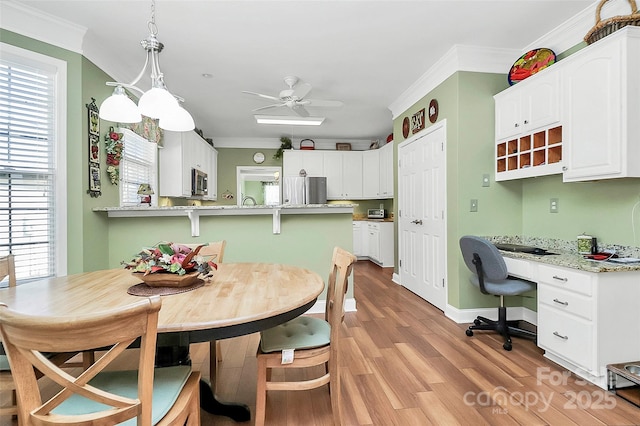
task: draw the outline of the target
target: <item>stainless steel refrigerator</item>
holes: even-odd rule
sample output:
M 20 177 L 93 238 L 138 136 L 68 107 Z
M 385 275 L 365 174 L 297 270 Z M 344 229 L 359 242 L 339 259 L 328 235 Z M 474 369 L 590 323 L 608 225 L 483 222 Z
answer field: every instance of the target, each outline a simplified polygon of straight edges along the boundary
M 326 204 L 327 200 L 327 181 L 326 177 L 283 177 L 283 204 L 299 205 L 314 204 Z

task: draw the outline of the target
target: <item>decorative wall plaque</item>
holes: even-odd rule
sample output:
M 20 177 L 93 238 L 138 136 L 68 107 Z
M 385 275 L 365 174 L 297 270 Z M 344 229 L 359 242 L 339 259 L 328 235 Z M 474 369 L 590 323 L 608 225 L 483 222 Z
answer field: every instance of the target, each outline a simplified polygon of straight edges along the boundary
M 428 116 L 431 123 L 435 123 L 437 119 L 439 110 L 438 107 L 438 103 L 436 99 L 432 99 L 429 104 Z
M 423 108 L 412 116 L 411 122 L 411 126 L 412 134 L 414 134 L 424 129 L 425 127 L 425 109 Z
M 100 170 L 100 160 L 99 139 L 100 131 L 99 110 L 95 102 L 95 98 L 91 98 L 91 103 L 86 104 L 88 111 L 88 139 L 89 145 L 88 149 L 89 157 L 89 188 L 87 192 L 90 196 L 96 198 L 101 195 Z

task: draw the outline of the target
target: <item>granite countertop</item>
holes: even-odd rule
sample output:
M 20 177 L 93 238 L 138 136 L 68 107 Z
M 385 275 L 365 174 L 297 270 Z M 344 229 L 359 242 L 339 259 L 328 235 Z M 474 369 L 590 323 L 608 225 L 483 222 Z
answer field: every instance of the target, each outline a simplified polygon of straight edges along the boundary
M 175 211 L 222 210 L 247 210 L 256 209 L 261 210 L 270 209 L 288 209 L 329 208 L 352 208 L 358 204 L 318 204 L 290 205 L 286 204 L 284 205 L 262 205 L 248 206 L 226 205 L 206 205 L 184 206 L 133 206 L 111 207 L 99 207 L 93 208 L 93 211 L 149 211 L 160 212 Z
M 353 217 L 353 221 L 364 221 L 385 222 L 394 222 L 394 218 L 393 217 L 389 217 L 382 219 L 369 219 L 366 214 L 354 214 Z
M 485 238 L 494 243 L 507 243 L 528 245 L 544 249 L 557 255 L 540 255 L 525 253 L 506 251 L 500 251 L 503 256 L 509 258 L 528 260 L 546 264 L 597 273 L 606 272 L 617 272 L 640 271 L 640 262 L 625 264 L 603 261 L 599 261 L 587 259 L 582 255 L 577 253 L 577 242 L 554 239 L 505 236 L 490 236 Z M 599 245 L 599 251 L 613 251 L 621 257 L 629 257 L 640 258 L 640 248 L 636 247 L 613 245 Z

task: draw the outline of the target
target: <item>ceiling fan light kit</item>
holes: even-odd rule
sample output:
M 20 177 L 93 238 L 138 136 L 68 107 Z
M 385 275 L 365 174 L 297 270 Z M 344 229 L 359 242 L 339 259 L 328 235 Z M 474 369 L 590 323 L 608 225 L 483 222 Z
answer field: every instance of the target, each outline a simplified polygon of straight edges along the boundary
M 306 118 L 311 116 L 306 107 L 325 107 L 334 108 L 343 106 L 343 103 L 339 101 L 306 99 L 306 96 L 312 91 L 312 86 L 308 83 L 300 83 L 299 77 L 291 76 L 286 76 L 283 81 L 290 87 L 279 92 L 278 96 L 274 96 L 248 91 L 242 91 L 244 93 L 256 96 L 276 102 L 272 104 L 257 108 L 252 111 L 255 112 L 267 109 L 279 107 L 287 107 L 301 117 Z
M 257 124 L 265 124 L 288 125 L 314 126 L 318 126 L 322 124 L 326 117 L 307 117 L 285 116 L 253 115 L 256 120 Z
M 142 121 L 142 115 L 159 120 L 159 125 L 163 130 L 180 131 L 189 131 L 196 128 L 192 117 L 179 103 L 182 99 L 172 94 L 167 90 L 159 64 L 159 54 L 165 46 L 156 38 L 157 30 L 155 22 L 155 1 L 152 0 L 151 19 L 148 23 L 150 34 L 146 39 L 141 41 L 141 45 L 147 52 L 146 61 L 140 73 L 131 83 L 127 84 L 116 82 L 107 82 L 107 86 L 115 86 L 114 93 L 101 104 L 99 115 L 101 119 L 123 123 L 135 123 Z M 151 90 L 145 92 L 136 86 L 146 71 L 150 65 Z M 134 90 L 142 95 L 137 106 L 126 94 L 124 88 Z

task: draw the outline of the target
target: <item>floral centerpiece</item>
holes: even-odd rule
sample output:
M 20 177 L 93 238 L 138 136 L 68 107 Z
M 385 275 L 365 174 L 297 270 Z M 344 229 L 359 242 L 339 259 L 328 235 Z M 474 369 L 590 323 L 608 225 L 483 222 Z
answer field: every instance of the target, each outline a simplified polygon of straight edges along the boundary
M 135 273 L 141 273 L 140 278 L 146 283 L 150 285 L 175 286 L 186 286 L 201 278 L 210 278 L 217 267 L 213 256 L 199 256 L 200 249 L 206 245 L 200 245 L 193 249 L 187 245 L 167 242 L 158 243 L 155 247 L 145 248 L 134 257 L 131 261 L 122 263 L 126 269 L 130 269 Z

